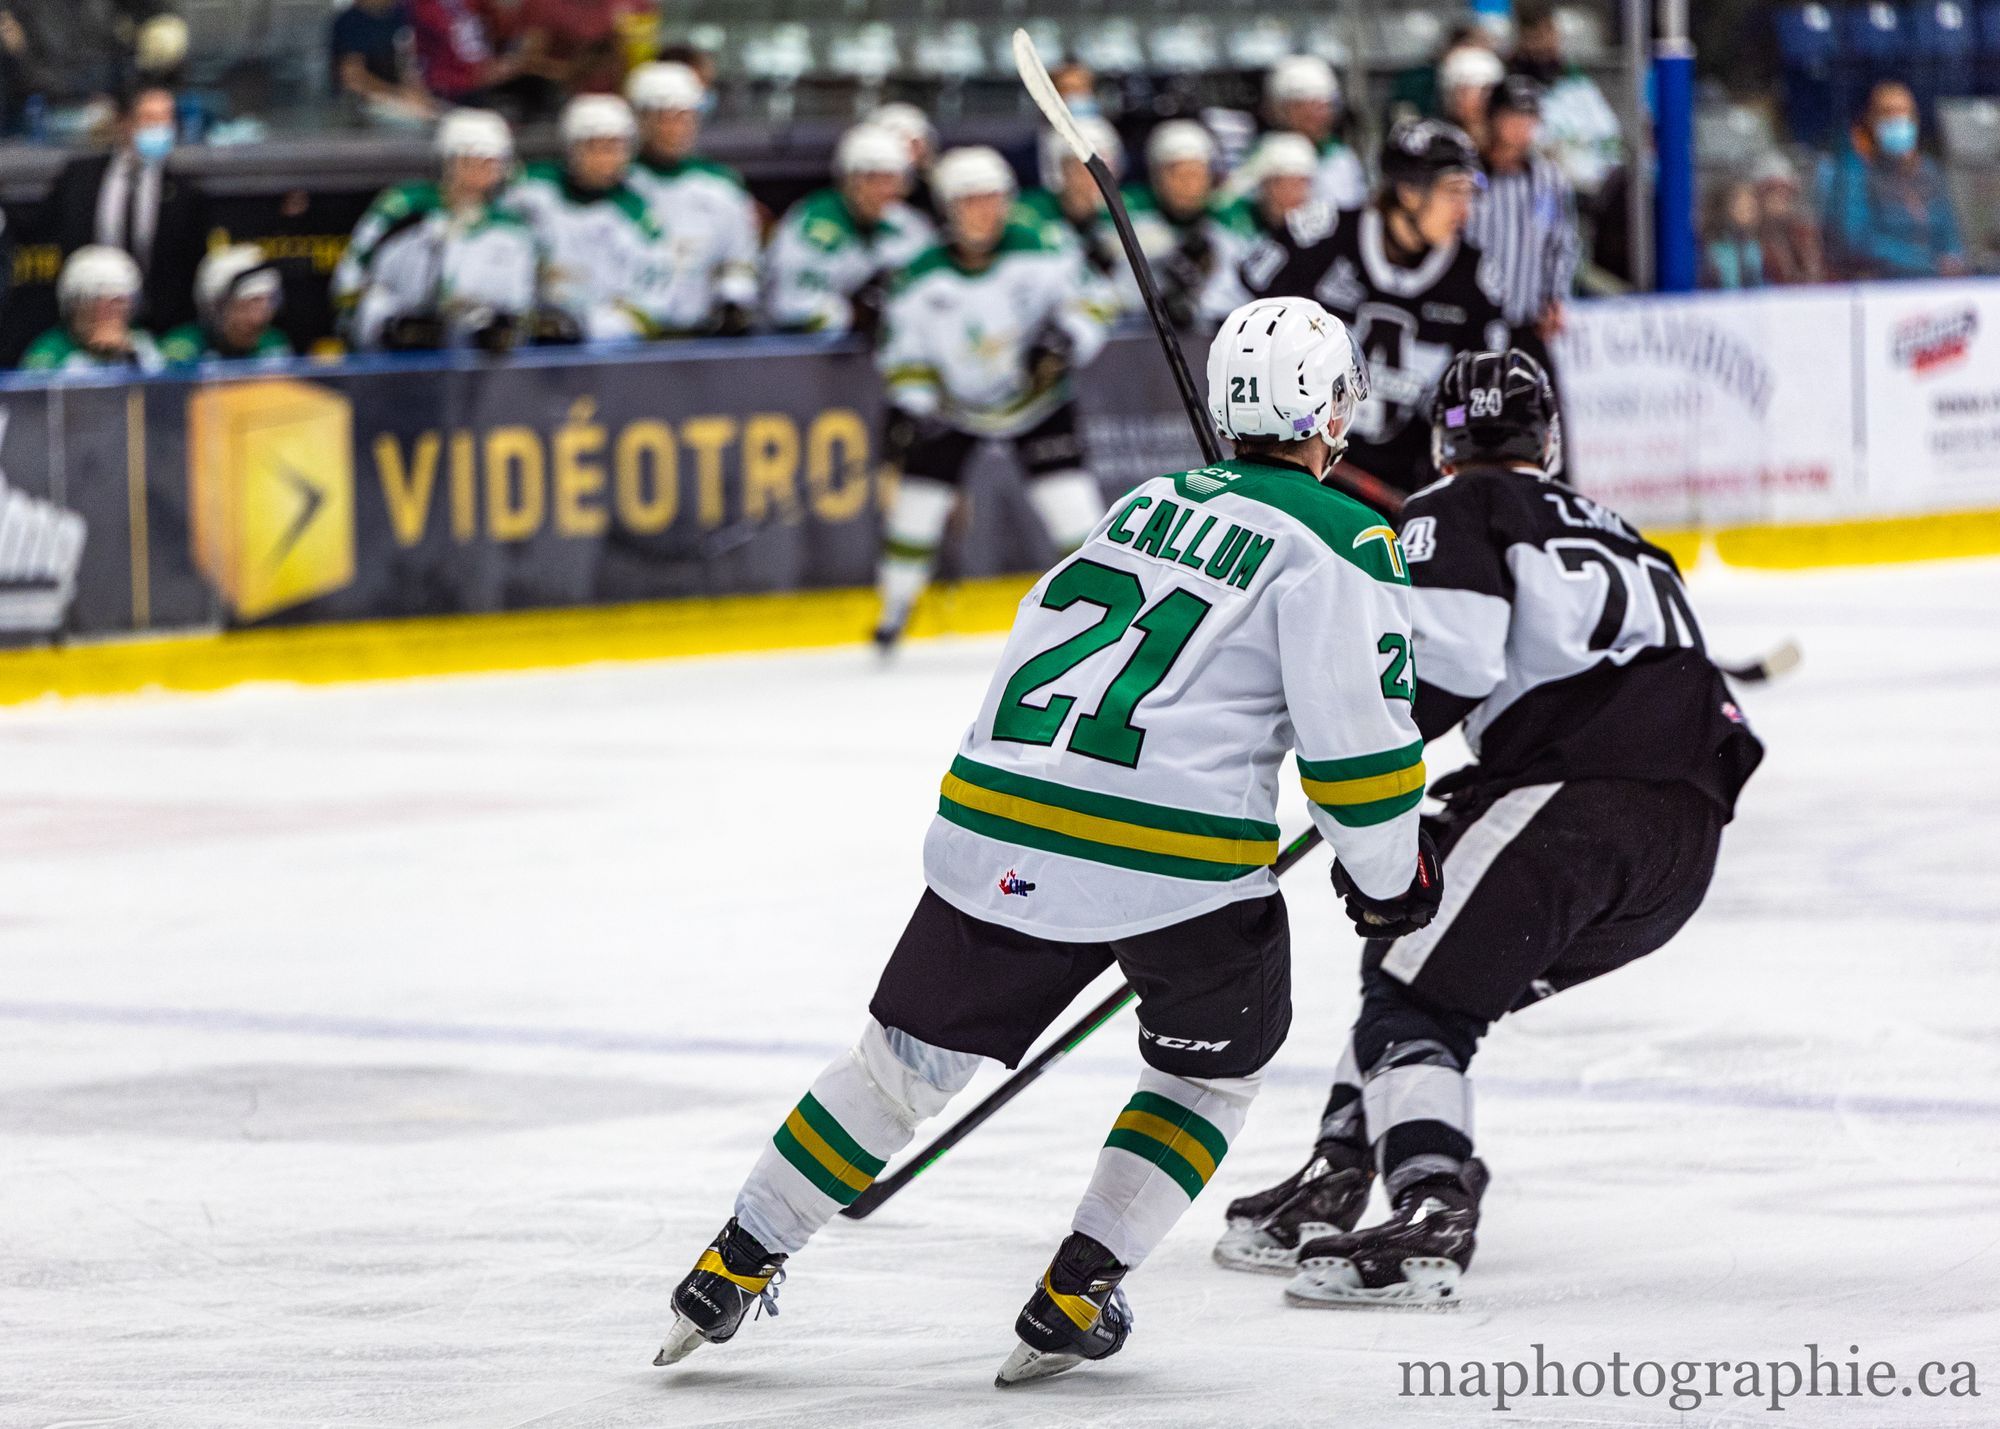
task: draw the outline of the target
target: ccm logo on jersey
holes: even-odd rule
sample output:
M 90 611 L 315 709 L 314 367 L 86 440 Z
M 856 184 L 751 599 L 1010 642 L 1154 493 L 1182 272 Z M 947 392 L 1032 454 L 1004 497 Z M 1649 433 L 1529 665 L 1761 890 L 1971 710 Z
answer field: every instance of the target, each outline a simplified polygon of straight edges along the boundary
M 1141 1036 L 1164 1049 L 1197 1052 L 1221 1052 L 1230 1045 L 1230 1039 L 1214 1042 L 1156 1034 L 1140 1025 Z

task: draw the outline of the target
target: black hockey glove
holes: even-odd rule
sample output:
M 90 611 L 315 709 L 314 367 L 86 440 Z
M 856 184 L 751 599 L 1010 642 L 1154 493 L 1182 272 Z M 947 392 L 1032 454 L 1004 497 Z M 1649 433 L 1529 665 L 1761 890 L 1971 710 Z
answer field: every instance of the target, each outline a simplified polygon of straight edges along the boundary
M 1360 934 L 1366 938 L 1394 939 L 1426 927 L 1437 913 L 1443 897 L 1443 882 L 1435 848 L 1428 832 L 1420 829 L 1418 837 L 1418 867 L 1409 888 L 1401 895 L 1387 899 L 1374 898 L 1360 891 L 1338 860 L 1332 865 L 1331 878 L 1335 890 L 1345 901 L 1347 912 Z
M 405 314 L 386 320 L 381 332 L 381 341 L 384 348 L 390 351 L 420 351 L 441 349 L 445 344 L 445 328 L 441 319 L 435 312 Z
M 937 416 L 914 413 L 893 407 L 888 410 L 884 427 L 883 453 L 886 463 L 900 471 L 904 469 L 909 454 L 913 449 L 938 439 L 950 429 Z
M 467 330 L 472 344 L 489 355 L 500 356 L 512 351 L 522 340 L 521 326 L 514 315 L 489 309 L 480 309 L 468 317 Z
M 1165 256 L 1159 263 L 1161 295 L 1171 323 L 1177 328 L 1188 328 L 1195 325 L 1200 297 L 1206 285 L 1213 262 L 1213 249 L 1207 236 L 1198 225 L 1188 231 L 1174 250 Z
M 849 295 L 850 329 L 857 336 L 872 341 L 880 328 L 891 276 L 889 270 L 883 269 L 874 273 Z
M 717 336 L 734 337 L 749 335 L 752 327 L 753 314 L 746 306 L 733 303 L 722 303 L 717 311 L 714 320 L 714 331 Z
M 551 305 L 535 309 L 529 320 L 533 343 L 537 345 L 575 345 L 584 341 L 584 330 L 577 318 L 566 310 Z
M 1052 387 L 1068 374 L 1073 358 L 1075 345 L 1073 337 L 1059 321 L 1051 320 L 1038 333 L 1027 348 L 1025 358 L 1031 385 L 1038 390 Z

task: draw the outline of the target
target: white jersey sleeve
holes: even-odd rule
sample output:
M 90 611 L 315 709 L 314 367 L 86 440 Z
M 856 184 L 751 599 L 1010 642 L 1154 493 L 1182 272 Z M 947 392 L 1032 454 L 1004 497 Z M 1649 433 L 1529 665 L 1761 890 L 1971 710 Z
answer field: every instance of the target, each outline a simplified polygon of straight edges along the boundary
M 1406 892 L 1415 873 L 1415 835 L 1425 780 L 1422 740 L 1415 722 L 1409 585 L 1381 578 L 1339 556 L 1330 556 L 1283 598 L 1278 609 L 1279 644 L 1287 704 L 1293 723 L 1299 773 L 1314 820 L 1357 885 L 1372 897 L 1391 898 Z M 1359 547 L 1375 546 L 1394 574 L 1406 577 L 1406 569 L 1392 530 L 1385 523 L 1360 529 L 1351 539 Z

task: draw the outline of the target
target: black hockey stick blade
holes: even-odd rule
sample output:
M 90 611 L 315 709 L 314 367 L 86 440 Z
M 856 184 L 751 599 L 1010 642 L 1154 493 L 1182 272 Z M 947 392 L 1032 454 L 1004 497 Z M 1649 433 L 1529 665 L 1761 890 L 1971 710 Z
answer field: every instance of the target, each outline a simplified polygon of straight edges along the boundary
M 1118 238 L 1136 279 L 1143 302 L 1168 363 L 1205 462 L 1213 466 L 1224 458 L 1220 442 L 1188 367 L 1184 353 L 1124 205 L 1115 177 L 1082 133 L 1055 86 L 1027 31 L 1017 28 L 1011 45 L 1022 81 L 1048 122 L 1076 158 L 1085 165 L 1104 199 Z
M 1021 1066 L 959 1120 L 896 1169 L 875 1181 L 839 1213 L 848 1219 L 863 1220 L 1059 1062 L 1134 999 L 1134 990 L 1122 979 L 1117 987 L 1048 1045 Z M 1281 876 L 1321 842 L 1322 837 L 1316 825 L 1310 825 L 1283 850 L 1274 865 L 1274 874 Z
M 1745 683 L 1764 683 L 1787 674 L 1802 662 L 1802 651 L 1795 640 L 1788 639 L 1760 658 L 1740 664 L 1723 664 L 1719 667 L 1728 678 Z

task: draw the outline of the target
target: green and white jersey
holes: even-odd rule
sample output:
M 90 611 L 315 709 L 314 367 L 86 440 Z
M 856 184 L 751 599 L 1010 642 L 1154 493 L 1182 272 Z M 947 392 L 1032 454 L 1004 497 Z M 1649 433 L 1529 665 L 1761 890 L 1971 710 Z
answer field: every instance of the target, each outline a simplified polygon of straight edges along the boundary
M 19 366 L 23 371 L 86 371 L 133 367 L 141 371 L 154 371 L 163 366 L 163 358 L 153 337 L 144 331 L 135 329 L 130 332 L 131 352 L 129 356 L 107 358 L 80 346 L 66 327 L 58 326 L 42 332 L 25 350 Z
M 671 163 L 654 162 L 642 156 L 634 163 L 628 183 L 647 200 L 654 220 L 665 233 L 673 264 L 673 283 L 666 303 L 667 327 L 681 332 L 708 329 L 718 309 L 725 304 L 751 309 L 757 305 L 759 238 L 754 204 L 736 170 L 699 157 Z
M 1010 222 L 990 260 L 981 269 L 966 268 L 948 246 L 930 248 L 900 274 L 886 314 L 877 356 L 891 405 L 923 416 L 936 415 L 961 432 L 1007 437 L 1031 428 L 1073 397 L 1068 377 L 1037 387 L 1027 366 L 1027 350 L 1048 325 L 1059 324 L 1072 341 L 1071 367 L 1085 366 L 1103 348 L 1116 308 L 1108 286 L 1085 262 L 1075 245 L 1053 239 L 1037 224 Z
M 1356 209 L 1366 205 L 1370 195 L 1367 173 L 1358 154 L 1339 139 L 1329 138 L 1318 145 L 1319 162 L 1313 178 L 1312 198 L 1336 211 Z
M 1197 304 L 1203 315 L 1219 319 L 1234 308 L 1209 313 L 1207 289 L 1221 272 L 1246 253 L 1251 240 L 1243 237 L 1241 205 L 1218 193 L 1198 219 L 1184 222 L 1171 218 L 1158 203 L 1150 187 L 1129 184 L 1121 192 L 1141 250 L 1153 265 L 1156 282 L 1164 281 L 1158 266 L 1197 230 L 1208 245 L 1209 259 L 1207 282 Z M 1144 309 L 1136 278 L 1124 256 L 1109 214 L 1099 220 L 1097 238 L 1101 250 L 1116 257 L 1109 270 L 1122 311 L 1142 313 Z
M 785 330 L 842 334 L 852 330 L 851 295 L 876 275 L 897 273 L 936 241 L 936 229 L 919 211 L 904 202 L 892 206 L 877 225 L 866 229 L 857 223 L 837 189 L 825 188 L 809 195 L 788 209 L 774 235 L 766 255 L 765 315 L 772 326 Z
M 1292 749 L 1314 819 L 1360 888 L 1380 898 L 1402 894 L 1415 874 L 1418 809 L 1426 777 L 1413 712 L 1409 579 L 1397 537 L 1378 515 L 1292 466 L 1241 459 L 1147 482 L 1118 503 L 1080 550 L 1044 577 L 1025 597 L 984 703 L 945 779 L 925 848 L 926 881 L 938 895 L 969 915 L 1061 941 L 1095 941 L 1163 927 L 1275 889 L 1280 765 Z
M 675 282 L 674 262 L 667 236 L 655 220 L 644 197 L 627 182 L 599 194 L 577 190 L 560 163 L 531 165 L 503 196 L 502 207 L 520 217 L 532 229 L 543 256 L 541 299 L 575 317 L 589 341 L 614 341 L 658 336 L 670 329 Z
M 199 323 L 186 323 L 165 333 L 159 340 L 158 347 L 165 364 L 178 366 L 193 365 L 205 361 L 248 361 L 267 362 L 286 359 L 293 355 L 293 350 L 285 335 L 274 328 L 265 328 L 248 353 L 225 353 L 217 344 L 212 334 Z
M 383 326 L 396 317 L 436 314 L 456 337 L 463 320 L 483 310 L 523 315 L 535 307 L 539 264 L 537 243 L 529 227 L 515 215 L 491 206 L 455 214 L 445 208 L 437 183 L 413 182 L 389 188 L 377 197 L 356 227 L 333 277 L 332 291 L 348 343 L 359 351 L 379 347 Z

